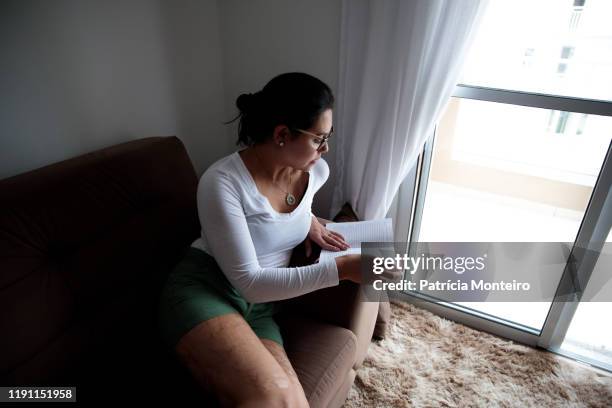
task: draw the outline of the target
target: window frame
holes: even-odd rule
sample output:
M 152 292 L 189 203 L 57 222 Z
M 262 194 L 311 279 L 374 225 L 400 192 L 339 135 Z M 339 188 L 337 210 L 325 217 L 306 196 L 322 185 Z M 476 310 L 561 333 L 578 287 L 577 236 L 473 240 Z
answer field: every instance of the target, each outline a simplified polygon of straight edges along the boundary
M 535 331 L 507 320 L 462 306 L 439 301 L 416 292 L 393 293 L 391 297 L 408 302 L 460 323 L 531 346 L 540 347 L 559 353 L 561 344 L 580 301 L 580 293 L 570 302 L 559 295 L 572 286 L 576 279 L 586 285 L 596 264 L 598 255 L 612 225 L 612 195 L 609 190 L 612 185 L 612 141 L 608 149 L 571 252 L 573 259 L 577 262 L 567 264 L 541 331 Z M 612 101 L 605 101 L 543 94 L 459 84 L 455 87 L 452 97 L 568 112 L 606 116 L 612 116 Z M 402 184 L 401 189 L 412 192 L 413 198 L 410 210 L 398 211 L 398 224 L 409 225 L 405 250 L 410 254 L 411 244 L 418 239 L 429 174 L 435 143 L 435 129 L 427 140 L 417 163 Z M 612 371 L 612 368 L 581 356 L 571 355 L 572 358 Z M 576 250 L 578 246 L 592 250 L 588 252 Z

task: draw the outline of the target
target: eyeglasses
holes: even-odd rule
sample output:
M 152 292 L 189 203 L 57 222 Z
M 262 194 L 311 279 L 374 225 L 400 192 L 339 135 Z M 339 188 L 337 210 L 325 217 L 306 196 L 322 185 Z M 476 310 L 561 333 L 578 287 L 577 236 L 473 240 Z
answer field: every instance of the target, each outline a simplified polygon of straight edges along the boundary
M 313 136 L 313 142 L 317 145 L 317 149 L 316 149 L 319 153 L 323 148 L 324 146 L 328 144 L 328 141 L 333 135 L 334 130 L 332 125 L 332 127 L 330 131 L 327 135 L 323 136 L 318 135 L 308 131 L 302 129 L 296 128 L 294 129 L 297 131 Z

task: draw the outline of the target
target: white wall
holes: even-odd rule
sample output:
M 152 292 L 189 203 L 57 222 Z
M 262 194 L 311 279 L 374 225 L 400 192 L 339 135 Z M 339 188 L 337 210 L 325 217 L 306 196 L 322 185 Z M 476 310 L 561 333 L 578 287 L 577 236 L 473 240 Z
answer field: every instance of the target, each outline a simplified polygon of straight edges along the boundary
M 258 91 L 272 78 L 281 73 L 293 71 L 305 72 L 315 76 L 327 83 L 336 95 L 337 91 L 338 59 L 340 28 L 341 1 L 337 0 L 252 0 L 248 1 L 234 0 L 219 0 L 221 36 L 223 43 L 223 55 L 226 96 L 225 101 L 226 120 L 234 118 L 238 112 L 234 102 L 241 93 Z M 313 207 L 313 213 L 327 218 L 331 200 L 333 174 L 330 179 L 317 195 Z M 228 136 L 234 144 L 237 139 L 237 127 L 233 124 L 227 128 Z M 330 154 L 326 159 L 334 171 Z
M 217 3 L 213 1 L 182 0 L 178 1 L 142 0 L 118 1 L 27 1 L 3 1 L 0 7 L 0 47 L 2 51 L 0 77 L 0 179 L 87 152 L 118 143 L 147 136 L 178 135 L 185 143 L 199 173 L 215 158 L 228 151 L 229 145 L 222 137 L 224 130 L 219 120 L 222 115 L 223 86 Z
M 302 71 L 317 76 L 337 92 L 338 51 L 340 27 L 340 0 L 255 0 L 251 1 L 233 0 L 56 0 L 52 1 L 23 0 L 2 2 L 0 8 L 0 40 L 2 55 L 0 74 L 0 179 L 121 142 L 155 135 L 177 135 L 185 143 L 199 175 L 214 161 L 236 149 L 237 126 L 221 124 L 236 116 L 235 100 L 240 93 L 258 91 L 271 78 L 283 72 Z M 327 217 L 334 174 L 317 195 L 314 206 L 315 213 Z M 331 154 L 328 161 L 334 172 Z

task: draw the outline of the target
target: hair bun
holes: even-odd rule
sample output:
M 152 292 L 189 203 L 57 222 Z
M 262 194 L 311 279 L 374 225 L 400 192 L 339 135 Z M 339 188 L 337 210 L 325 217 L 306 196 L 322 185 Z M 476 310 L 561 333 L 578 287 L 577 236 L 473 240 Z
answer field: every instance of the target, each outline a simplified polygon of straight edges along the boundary
M 242 94 L 237 98 L 236 105 L 241 112 L 246 112 L 251 110 L 256 95 L 251 93 L 244 93 L 246 94 Z

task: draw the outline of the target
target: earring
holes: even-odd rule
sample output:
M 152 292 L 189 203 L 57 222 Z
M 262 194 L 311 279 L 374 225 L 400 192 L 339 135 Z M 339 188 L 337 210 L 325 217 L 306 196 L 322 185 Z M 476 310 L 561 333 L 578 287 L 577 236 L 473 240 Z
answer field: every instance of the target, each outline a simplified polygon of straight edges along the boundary
M 284 142 L 281 141 L 279 144 L 282 148 L 284 146 Z

